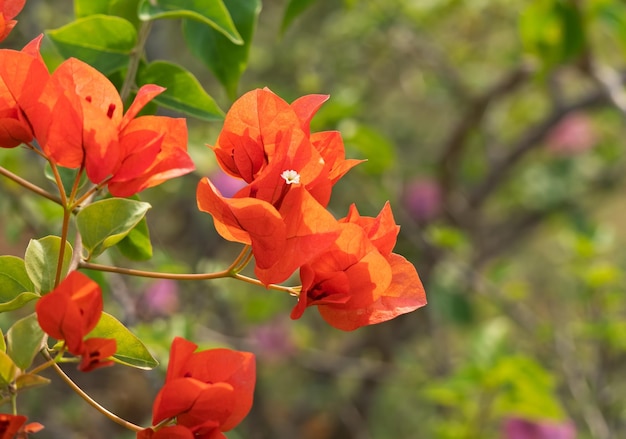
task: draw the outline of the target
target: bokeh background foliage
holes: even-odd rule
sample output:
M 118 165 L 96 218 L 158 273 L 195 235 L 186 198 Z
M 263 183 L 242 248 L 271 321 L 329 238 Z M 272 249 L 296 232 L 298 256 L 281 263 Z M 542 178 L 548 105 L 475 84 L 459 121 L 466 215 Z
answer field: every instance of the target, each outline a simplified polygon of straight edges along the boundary
M 148 43 L 148 59 L 140 66 L 139 81 L 158 83 L 178 92 L 157 102 L 167 113 L 189 115 L 190 149 L 198 167 L 197 172 L 145 192 L 140 197 L 154 206 L 146 217 L 153 245 L 152 259 L 134 263 L 120 252 L 102 255 L 119 265 L 187 272 L 220 268 L 239 250 L 217 238 L 209 217 L 195 208 L 195 186 L 201 175 L 221 179 L 208 145 L 215 141 L 223 114 L 240 93 L 265 85 L 289 101 L 308 93 L 327 93 L 332 96 L 313 121 L 313 130 L 341 129 L 349 158 L 368 158 L 337 185 L 330 207 L 339 218 L 353 201 L 363 214 L 372 215 L 389 198 L 402 228 L 396 250 L 415 264 L 427 289 L 429 306 L 385 324 L 344 333 L 328 328 L 313 311 L 297 322 L 288 321 L 294 298 L 228 281 L 190 283 L 157 282 L 89 273 L 103 285 L 108 305 L 163 360 L 173 335 L 190 336 L 204 347 L 225 346 L 254 351 L 258 355 L 259 376 L 253 412 L 228 438 L 359 438 L 514 438 L 502 428 L 511 419 L 567 425 L 581 438 L 606 439 L 626 435 L 626 350 L 624 154 L 626 7 L 621 0 L 289 0 L 223 0 L 231 15 L 217 26 L 137 1 L 82 1 L 75 11 L 71 2 L 29 0 L 6 47 L 19 47 L 47 28 L 45 52 L 51 66 L 65 55 L 64 34 L 94 28 L 93 13 L 102 12 L 126 18 L 98 21 L 117 42 L 108 57 L 83 47 L 80 55 L 120 84 L 120 72 L 135 37 L 128 23 L 138 26 L 140 16 L 171 15 L 155 22 Z M 48 386 L 28 399 L 30 417 L 47 425 L 37 437 L 108 438 L 125 434 L 59 386 Z M 146 423 L 164 369 L 149 373 L 113 368 L 75 377 L 109 408 L 134 422 Z M 1 251 L 22 257 L 28 239 L 52 234 L 62 212 L 54 204 L 34 200 L 6 179 L 0 186 Z M 0 150 L 0 164 L 28 176 L 32 158 Z M 206 94 L 200 106 L 185 109 L 184 93 Z M 152 63 L 168 63 L 170 75 L 152 77 Z M 16 316 L 0 314 L 3 329 Z M 76 28 L 63 27 L 78 18 Z

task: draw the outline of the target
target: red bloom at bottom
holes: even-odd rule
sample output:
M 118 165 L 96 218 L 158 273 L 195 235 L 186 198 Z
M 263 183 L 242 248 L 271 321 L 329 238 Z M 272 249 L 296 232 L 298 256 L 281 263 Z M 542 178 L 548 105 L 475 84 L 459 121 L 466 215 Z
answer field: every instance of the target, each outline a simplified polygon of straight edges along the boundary
M 0 414 L 0 439 L 26 438 L 29 433 L 36 433 L 44 428 L 42 424 L 34 422 L 24 425 L 28 417 L 22 415 Z
M 154 438 L 161 439 L 169 438 L 224 439 L 222 432 L 230 430 L 242 421 L 251 408 L 256 375 L 254 354 L 224 349 L 217 349 L 195 352 L 197 345 L 178 337 L 173 340 L 165 383 L 155 399 L 153 410 L 153 426 L 169 419 L 175 420 L 177 425 L 164 427 L 155 431 L 148 429 L 138 433 L 137 438 L 142 439 Z

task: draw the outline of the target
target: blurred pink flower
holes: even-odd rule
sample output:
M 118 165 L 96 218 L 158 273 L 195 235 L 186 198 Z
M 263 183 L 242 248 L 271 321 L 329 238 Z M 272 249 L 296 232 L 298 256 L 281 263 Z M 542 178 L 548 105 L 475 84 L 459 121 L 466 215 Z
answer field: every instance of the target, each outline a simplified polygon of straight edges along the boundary
M 548 421 L 544 420 L 540 421 L 535 421 L 519 418 L 508 418 L 503 425 L 503 439 L 575 439 L 576 435 L 576 430 L 573 424 L 567 421 L 562 422 Z
M 404 205 L 411 217 L 418 221 L 428 221 L 434 218 L 440 213 L 441 205 L 441 191 L 437 182 L 431 179 L 423 178 L 412 180 L 405 188 L 403 198 Z
M 217 169 L 209 178 L 212 184 L 219 190 L 223 197 L 231 198 L 241 189 L 248 184 L 242 179 L 233 177 L 224 172 L 220 169 Z
M 551 131 L 548 135 L 546 141 L 548 150 L 556 154 L 565 156 L 574 155 L 584 152 L 594 147 L 597 141 L 596 135 L 589 117 L 582 113 L 572 113 L 561 120 Z
M 295 345 L 291 335 L 290 328 L 287 321 L 283 320 L 277 320 L 268 322 L 251 329 L 251 334 L 252 342 L 258 351 L 256 355 L 270 359 L 280 359 L 289 356 L 295 352 Z
M 177 311 L 179 307 L 178 286 L 175 281 L 167 279 L 160 279 L 151 284 L 145 291 L 138 301 L 137 308 L 137 313 L 143 318 L 149 320 L 158 317 L 166 317 L 171 315 Z

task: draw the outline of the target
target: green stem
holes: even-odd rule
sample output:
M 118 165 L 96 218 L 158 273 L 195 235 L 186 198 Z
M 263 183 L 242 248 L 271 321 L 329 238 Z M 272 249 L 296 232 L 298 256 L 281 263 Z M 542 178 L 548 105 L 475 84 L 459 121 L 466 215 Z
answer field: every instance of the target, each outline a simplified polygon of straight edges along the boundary
M 62 206 L 66 207 L 67 205 L 67 195 L 65 191 L 61 177 L 58 171 L 58 169 L 55 163 L 49 160 L 54 177 L 60 194 L 60 198 Z
M 138 39 L 136 44 L 130 57 L 127 73 L 124 82 L 120 91 L 120 95 L 123 102 L 129 97 L 132 86 L 133 86 L 145 45 L 152 26 L 152 21 L 143 21 L 138 33 Z
M 47 191 L 15 174 L 0 166 L 0 174 L 12 180 L 18 184 L 31 191 L 60 205 L 63 205 L 61 198 L 47 192 Z
M 59 250 L 54 287 L 58 286 L 61 280 L 62 269 L 65 252 L 65 245 L 67 241 L 68 232 L 70 219 L 72 210 L 68 205 L 68 200 L 62 180 L 55 162 L 49 161 L 61 198 L 61 202 L 64 209 L 61 236 L 61 241 Z
M 69 203 L 67 203 L 73 206 L 68 210 L 73 210 L 74 200 L 78 191 L 82 174 L 84 168 L 81 167 L 77 173 L 73 184 L 69 198 Z
M 209 273 L 196 273 L 188 274 L 172 273 L 156 272 L 132 269 L 104 265 L 81 261 L 78 266 L 80 268 L 140 277 L 177 280 L 207 280 L 223 278 L 231 278 L 239 280 L 252 284 L 265 287 L 269 289 L 286 292 L 293 296 L 299 296 L 300 292 L 300 287 L 290 287 L 273 284 L 266 286 L 259 280 L 242 275 L 236 272 L 230 267 L 228 269 L 217 272 Z
M 71 217 L 71 210 L 67 208 L 64 208 L 63 217 L 61 237 L 61 241 L 59 251 L 54 287 L 56 288 L 61 281 L 61 277 L 67 239 L 70 219 Z
M 246 246 L 236 261 L 237 265 L 235 263 L 231 264 L 230 269 L 231 273 L 236 274 L 242 271 L 247 265 L 251 260 L 253 258 L 253 254 L 250 246 Z
M 230 277 L 231 275 L 229 269 L 211 273 L 189 274 L 155 272 L 110 266 L 81 261 L 78 265 L 79 268 L 95 270 L 105 272 L 115 273 L 132 276 L 161 279 L 182 280 L 206 280 Z
M 286 292 L 293 296 L 298 297 L 300 294 L 301 286 L 296 286 L 292 287 L 273 284 L 267 286 L 268 290 L 269 289 Z M 257 279 L 251 278 L 247 276 L 242 275 L 238 273 L 232 273 L 229 277 L 239 280 L 255 285 L 266 287 L 263 283 Z
M 244 260 L 246 265 L 249 261 L 252 254 L 250 245 L 245 245 L 240 253 L 230 265 L 227 270 L 233 272 L 238 272 L 246 266 L 244 265 L 240 265 Z M 242 268 L 238 268 L 238 266 L 241 267 Z
M 52 367 L 59 376 L 69 387 L 89 404 L 109 419 L 127 429 L 137 432 L 143 430 L 143 428 L 126 420 L 119 417 L 102 406 L 85 392 L 75 383 L 65 373 L 57 364 L 53 362 Z M 44 356 L 50 361 L 52 359 L 47 352 L 44 352 Z
M 53 363 L 57 363 L 55 359 L 51 358 L 51 359 L 41 364 L 35 368 L 29 371 L 28 370 L 28 374 L 34 375 L 39 373 L 44 370 L 52 366 Z

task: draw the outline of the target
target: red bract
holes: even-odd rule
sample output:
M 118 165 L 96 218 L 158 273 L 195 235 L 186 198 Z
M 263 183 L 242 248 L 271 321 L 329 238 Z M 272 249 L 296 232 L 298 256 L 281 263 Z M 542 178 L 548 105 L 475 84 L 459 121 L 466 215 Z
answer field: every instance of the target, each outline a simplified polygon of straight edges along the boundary
M 338 226 L 336 221 L 328 211 L 318 203 L 308 191 L 296 184 L 288 190 L 279 210 L 265 201 L 249 197 L 223 198 L 206 177 L 199 183 L 197 193 L 198 206 L 200 210 L 208 212 L 213 216 L 215 226 L 219 234 L 225 239 L 251 245 L 256 261 L 255 274 L 265 285 L 285 281 L 296 269 L 332 244 L 338 234 Z
M 114 85 L 101 73 L 82 61 L 71 58 L 62 63 L 53 73 L 40 98 L 41 105 L 46 109 L 47 119 L 36 135 L 46 155 L 58 165 L 70 168 L 84 167 L 90 180 L 98 185 L 106 181 L 112 196 L 129 196 L 171 178 L 186 174 L 195 168 L 187 152 L 187 133 L 185 120 L 159 116 L 148 116 L 136 117 L 141 109 L 165 89 L 155 85 L 146 85 L 140 88 L 134 101 L 125 113 L 121 99 Z
M 24 425 L 28 417 L 22 415 L 0 414 L 0 439 L 13 439 L 17 437 L 27 437 L 27 434 L 38 432 L 44 428 L 42 424 L 35 422 Z
M 102 314 L 103 304 L 101 290 L 98 284 L 82 273 L 73 271 L 51 292 L 42 297 L 36 304 L 36 311 L 39 324 L 45 333 L 58 340 L 63 340 L 69 352 L 83 358 L 78 368 L 83 371 L 89 371 L 99 367 L 111 365 L 112 361 L 107 359 L 116 352 L 116 341 L 112 339 L 91 338 L 84 341 L 85 336 L 95 328 Z
M 33 127 L 41 125 L 40 119 L 42 115 L 38 106 L 38 99 L 50 76 L 48 71 L 39 53 L 39 45 L 43 36 L 39 36 L 25 47 L 22 51 L 0 49 L 0 147 L 13 148 L 23 143 L 30 142 L 33 138 Z
M 230 430 L 242 421 L 251 408 L 255 381 L 255 363 L 253 354 L 225 349 L 217 349 L 195 352 L 197 345 L 178 337 L 173 340 L 165 383 L 155 399 L 153 410 L 153 424 L 155 425 L 165 420 L 175 418 L 178 427 L 184 427 L 193 433 L 194 438 L 214 439 L 223 438 L 222 432 Z M 160 436 L 160 430 L 155 433 L 141 432 L 146 435 L 137 437 L 176 437 L 184 438 L 187 433 L 181 428 L 172 431 L 173 436 L 165 435 Z
M 194 435 L 192 431 L 186 427 L 178 425 L 164 427 L 155 432 L 153 429 L 145 429 L 137 433 L 136 439 L 195 439 Z M 218 433 L 221 435 L 221 432 Z
M 223 128 L 213 149 L 220 165 L 225 172 L 248 183 L 231 198 L 223 197 L 207 178 L 199 183 L 197 196 L 199 209 L 212 215 L 218 233 L 226 239 L 251 245 L 256 261 L 256 275 L 265 284 L 283 282 L 299 267 L 327 248 L 338 237 L 338 227 L 335 219 L 324 209 L 330 198 L 332 185 L 359 161 L 345 159 L 343 143 L 337 132 L 310 133 L 309 123 L 316 111 L 328 97 L 321 95 L 311 95 L 300 98 L 290 105 L 267 89 L 248 92 L 235 102 L 226 116 Z
M 0 0 L 0 41 L 4 40 L 15 26 L 18 22 L 12 18 L 16 17 L 23 8 L 26 0 Z
M 328 203 L 332 184 L 349 169 L 360 162 L 356 160 L 344 160 L 344 146 L 337 132 L 329 132 L 310 134 L 309 128 L 310 120 L 324 101 L 329 97 L 325 95 L 309 95 L 300 98 L 290 105 L 268 89 L 258 89 L 246 93 L 234 103 L 226 116 L 222 130 L 213 149 L 220 165 L 224 171 L 247 182 L 250 186 L 244 193 L 248 196 L 263 200 L 275 205 L 284 197 L 281 189 L 284 183 L 282 173 L 288 170 L 293 170 L 299 175 L 300 182 L 324 207 Z
M 388 202 L 376 218 L 361 217 L 353 204 L 347 217 L 341 220 L 341 234 L 334 244 L 317 258 L 301 267 L 300 274 L 302 282 L 302 288 L 298 303 L 290 314 L 293 319 L 300 318 L 306 307 L 315 305 L 324 319 L 332 326 L 346 331 L 389 320 L 397 316 L 414 310 L 426 304 L 425 292 L 415 268 L 404 258 L 392 252 L 399 228 L 395 223 Z

